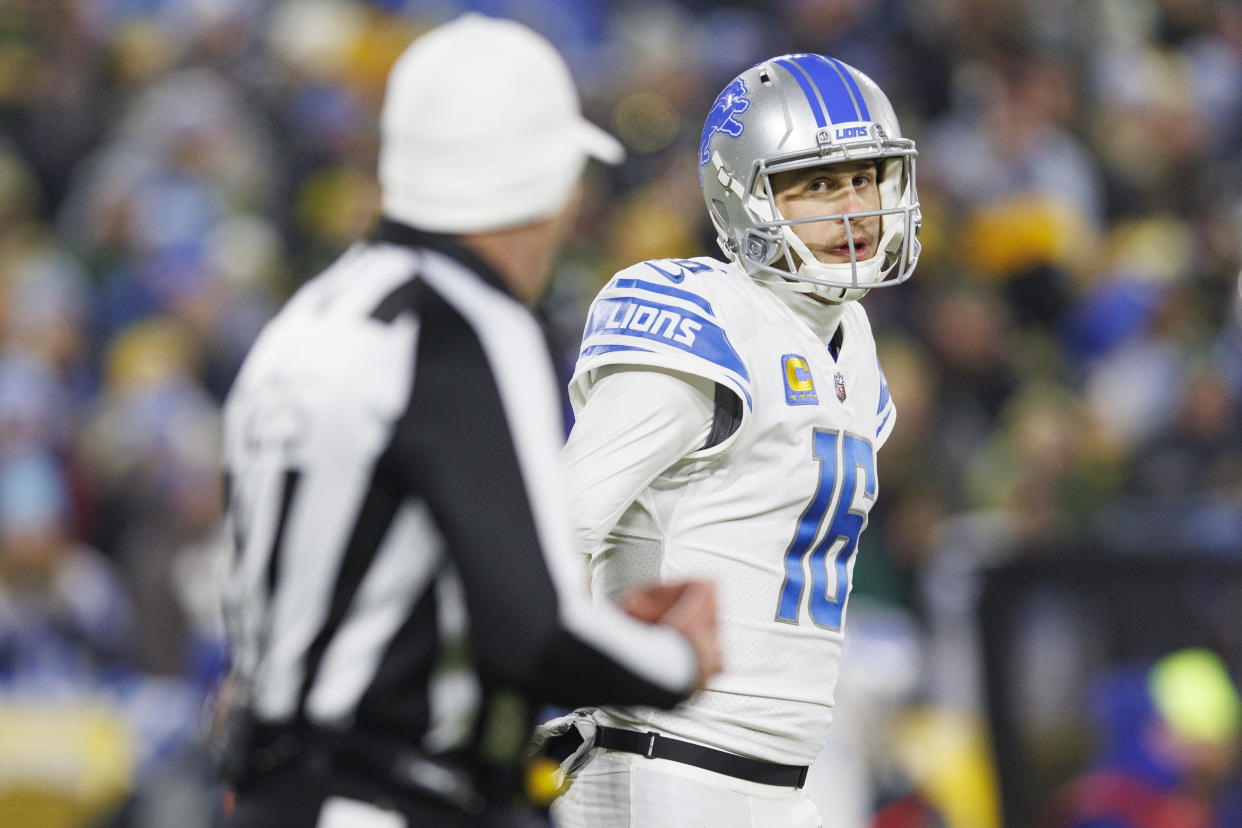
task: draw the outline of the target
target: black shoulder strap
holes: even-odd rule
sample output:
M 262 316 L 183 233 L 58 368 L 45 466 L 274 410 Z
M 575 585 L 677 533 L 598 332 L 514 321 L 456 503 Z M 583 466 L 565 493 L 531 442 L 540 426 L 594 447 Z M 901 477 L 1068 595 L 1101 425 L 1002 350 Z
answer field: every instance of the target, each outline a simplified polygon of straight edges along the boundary
M 715 386 L 714 402 L 715 408 L 713 425 L 705 443 L 700 450 L 710 448 L 721 443 L 733 434 L 741 424 L 742 416 L 741 399 L 733 392 L 718 382 Z

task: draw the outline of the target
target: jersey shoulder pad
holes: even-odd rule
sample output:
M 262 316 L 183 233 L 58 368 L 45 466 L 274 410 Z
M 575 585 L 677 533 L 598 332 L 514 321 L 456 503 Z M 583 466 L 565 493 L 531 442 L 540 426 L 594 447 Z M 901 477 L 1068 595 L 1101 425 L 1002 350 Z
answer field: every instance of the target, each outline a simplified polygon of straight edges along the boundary
M 866 310 L 858 301 L 845 302 L 843 316 L 847 321 L 848 329 L 852 335 L 863 337 L 865 341 L 869 343 L 868 347 L 874 349 L 874 336 Z
M 879 391 L 877 405 L 876 448 L 881 447 L 887 440 L 893 429 L 896 419 L 896 408 L 892 400 L 886 378 L 877 356 L 876 364 L 879 377 Z
M 660 287 L 669 287 L 695 293 L 712 292 L 714 282 L 718 281 L 719 274 L 727 272 L 729 264 L 709 257 L 649 260 L 637 263 L 618 272 L 604 289 L 644 288 L 660 292 Z
M 849 302 L 846 307 L 846 312 L 850 321 L 852 333 L 863 338 L 862 359 L 874 359 L 878 385 L 878 393 L 875 402 L 876 448 L 881 447 L 891 433 L 896 420 L 896 408 L 892 400 L 886 378 L 880 362 L 872 329 L 865 309 L 857 302 Z
M 660 367 L 707 378 L 733 389 L 750 407 L 749 373 L 729 334 L 713 279 L 721 279 L 725 264 L 706 258 L 644 261 L 615 274 L 592 303 L 571 388 L 588 381 L 589 372 L 609 364 Z

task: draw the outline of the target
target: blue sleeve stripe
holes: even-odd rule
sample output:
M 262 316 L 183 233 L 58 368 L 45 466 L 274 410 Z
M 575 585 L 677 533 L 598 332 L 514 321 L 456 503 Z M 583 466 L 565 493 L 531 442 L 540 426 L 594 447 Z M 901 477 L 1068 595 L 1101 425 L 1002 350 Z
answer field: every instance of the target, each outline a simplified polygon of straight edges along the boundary
M 879 400 L 877 410 L 877 415 L 881 413 L 890 402 L 890 393 L 888 384 L 877 356 L 877 369 L 879 373 L 880 387 Z
M 890 407 L 882 420 L 876 430 L 876 438 L 880 435 L 895 409 Z
M 793 56 L 792 61 L 805 72 L 823 100 L 828 117 L 831 122 L 836 123 L 864 120 L 850 90 L 842 76 L 843 72 L 821 55 L 807 55 Z
M 714 312 L 709 302 L 696 294 L 681 289 L 637 279 L 618 279 L 613 286 L 617 288 L 628 288 L 642 290 L 674 297 L 693 304 L 703 309 L 706 313 L 713 314 Z
M 588 357 L 606 353 L 622 351 L 636 351 L 646 353 L 654 353 L 651 349 L 630 345 L 597 345 L 581 349 L 580 358 Z
M 581 352 L 581 358 L 621 351 L 633 351 L 645 353 L 656 353 L 650 349 L 627 345 L 597 345 L 584 348 Z M 747 389 L 735 381 L 730 380 L 731 387 L 742 395 L 748 409 L 753 409 L 753 401 Z
M 816 93 L 804 70 L 789 60 L 777 60 L 776 63 L 787 71 L 794 78 L 801 88 L 806 98 L 819 128 L 827 125 L 822 106 Z
M 845 81 L 854 99 L 855 105 L 860 115 L 859 120 L 867 121 L 871 120 L 866 102 L 856 82 L 853 77 L 846 69 L 842 63 L 834 58 L 825 56 L 828 61 L 834 66 Z
M 612 343 L 598 341 L 607 337 L 623 337 L 645 340 L 671 350 L 678 350 L 717 365 L 737 375 L 749 384 L 749 376 L 744 364 L 721 327 L 709 319 L 678 306 L 672 306 L 624 295 L 617 297 L 602 297 L 593 304 L 583 337 L 583 353 L 592 346 Z

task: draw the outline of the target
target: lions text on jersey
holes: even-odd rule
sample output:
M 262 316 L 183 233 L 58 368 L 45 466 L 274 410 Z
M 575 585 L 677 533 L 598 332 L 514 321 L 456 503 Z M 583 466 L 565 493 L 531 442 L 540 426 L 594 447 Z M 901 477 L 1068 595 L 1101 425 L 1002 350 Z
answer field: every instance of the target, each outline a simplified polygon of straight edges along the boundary
M 819 751 L 830 722 L 849 592 L 859 538 L 878 493 L 876 453 L 894 426 L 895 414 L 865 311 L 856 301 L 840 306 L 840 332 L 825 343 L 777 292 L 746 274 L 740 266 L 703 258 L 643 262 L 618 273 L 593 302 L 569 394 L 576 410 L 582 408 L 601 367 L 648 367 L 704 378 L 728 390 L 740 400 L 740 423 L 726 439 L 684 457 L 652 481 L 622 514 L 590 559 L 594 591 L 614 598 L 654 576 L 709 578 L 717 583 L 725 671 L 710 681 L 706 690 L 670 712 L 637 707 L 608 707 L 600 713 L 606 723 L 639 731 L 650 730 L 777 763 L 811 764 Z

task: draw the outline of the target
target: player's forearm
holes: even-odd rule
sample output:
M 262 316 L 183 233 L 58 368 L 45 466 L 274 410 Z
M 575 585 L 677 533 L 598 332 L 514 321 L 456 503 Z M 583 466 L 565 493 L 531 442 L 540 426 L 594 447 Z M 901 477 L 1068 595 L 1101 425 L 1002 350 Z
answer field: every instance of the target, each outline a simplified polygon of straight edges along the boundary
M 687 638 L 669 627 L 644 624 L 611 612 L 611 608 L 593 607 L 575 617 L 562 611 L 561 624 L 555 634 L 546 640 L 529 680 L 539 695 L 551 703 L 569 707 L 604 704 L 638 704 L 659 707 L 670 707 L 685 698 L 695 687 L 698 671 L 694 648 Z

